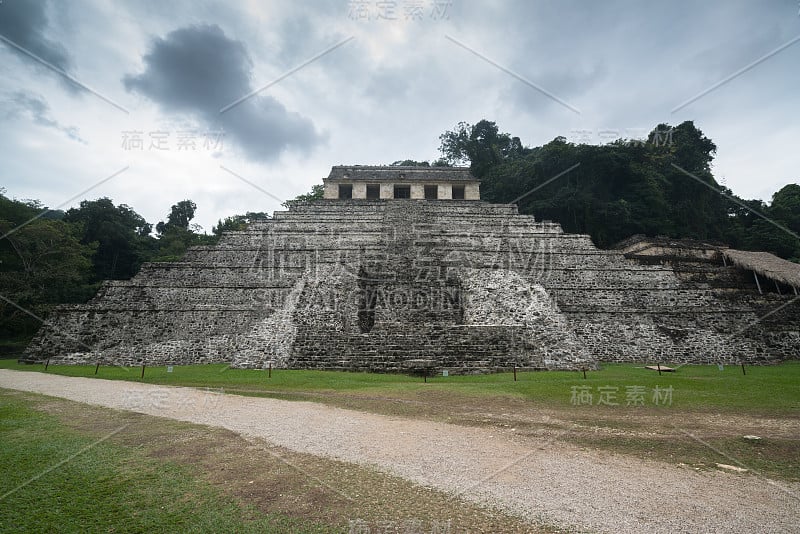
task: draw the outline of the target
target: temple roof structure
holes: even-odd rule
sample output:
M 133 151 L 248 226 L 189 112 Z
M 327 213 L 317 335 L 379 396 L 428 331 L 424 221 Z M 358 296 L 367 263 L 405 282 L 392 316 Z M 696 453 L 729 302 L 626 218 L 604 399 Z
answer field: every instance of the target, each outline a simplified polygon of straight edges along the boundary
M 378 166 L 345 165 L 333 167 L 326 181 L 353 181 L 357 180 L 376 181 L 441 181 L 478 182 L 471 172 L 469 167 L 431 167 L 409 166 Z

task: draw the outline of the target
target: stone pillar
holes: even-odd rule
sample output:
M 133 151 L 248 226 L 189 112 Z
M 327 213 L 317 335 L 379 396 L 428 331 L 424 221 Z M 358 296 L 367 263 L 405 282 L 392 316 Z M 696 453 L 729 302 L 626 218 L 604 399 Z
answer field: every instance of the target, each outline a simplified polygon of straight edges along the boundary
M 324 190 L 323 199 L 338 199 L 338 183 L 324 183 Z
M 352 199 L 366 199 L 366 183 L 362 182 L 354 182 L 353 184 Z
M 438 184 L 438 199 L 452 199 L 452 186 L 449 184 Z
M 380 183 L 380 199 L 390 199 L 394 198 L 394 183 Z
M 425 199 L 424 192 L 424 185 L 420 184 L 412 183 L 410 186 L 410 199 Z
M 465 200 L 480 200 L 479 183 L 468 183 L 465 187 Z

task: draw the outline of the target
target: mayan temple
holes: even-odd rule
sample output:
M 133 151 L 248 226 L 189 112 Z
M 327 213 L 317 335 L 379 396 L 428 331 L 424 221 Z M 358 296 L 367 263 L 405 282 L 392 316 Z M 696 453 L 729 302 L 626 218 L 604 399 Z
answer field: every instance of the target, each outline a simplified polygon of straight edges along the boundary
M 225 233 L 217 245 L 191 248 L 179 262 L 145 264 L 133 280 L 105 282 L 89 304 L 59 307 L 27 349 L 27 358 L 64 363 L 147 365 L 223 362 L 242 368 L 282 367 L 393 372 L 486 372 L 513 368 L 558 369 L 592 368 L 602 361 L 729 363 L 757 363 L 795 358 L 800 354 L 800 314 L 792 303 L 800 285 L 798 266 L 764 253 L 747 253 L 711 244 L 661 239 L 632 238 L 613 251 L 596 249 L 587 235 L 565 234 L 559 225 L 519 214 L 516 206 L 481 202 L 479 182 L 464 168 L 336 166 L 324 181 L 324 200 L 297 203 L 242 231 Z

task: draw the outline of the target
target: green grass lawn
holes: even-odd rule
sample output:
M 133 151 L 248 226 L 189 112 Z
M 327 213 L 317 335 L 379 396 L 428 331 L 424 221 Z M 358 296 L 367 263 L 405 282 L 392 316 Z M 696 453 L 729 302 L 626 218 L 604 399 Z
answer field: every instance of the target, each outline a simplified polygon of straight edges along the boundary
M 271 379 L 266 371 L 232 369 L 223 364 L 164 367 L 147 367 L 141 379 L 141 368 L 100 367 L 95 376 L 95 366 L 21 365 L 14 360 L 0 360 L 0 368 L 53 374 L 194 387 L 222 388 L 228 393 L 316 401 L 347 408 L 502 429 L 514 426 L 519 436 L 539 440 L 551 434 L 564 442 L 699 469 L 715 469 L 715 463 L 739 463 L 764 476 L 790 481 L 800 480 L 800 449 L 791 434 L 760 433 L 763 439 L 753 443 L 742 438 L 746 428 L 755 428 L 766 419 L 794 428 L 800 416 L 800 361 L 773 366 L 748 366 L 744 375 L 738 366 L 682 366 L 674 373 L 659 374 L 636 365 L 608 364 L 587 373 L 554 371 L 518 373 L 516 383 L 511 373 L 481 375 L 422 378 L 403 375 L 273 369 Z M 0 531 L 113 531 L 320 532 L 341 529 L 341 519 L 321 521 L 287 505 L 288 514 L 249 506 L 202 478 L 190 458 L 183 463 L 149 457 L 144 450 L 116 445 L 113 438 L 90 447 L 53 471 L 47 469 L 98 441 L 98 437 L 76 431 L 9 395 L 0 397 Z M 596 406 L 602 387 L 616 388 L 618 406 Z M 643 406 L 626 406 L 626 391 L 637 385 L 645 390 Z M 592 406 L 573 404 L 573 390 L 584 387 L 593 395 Z M 655 405 L 651 395 L 655 388 L 671 388 L 671 404 Z M 302 484 L 288 493 L 293 499 L 305 496 Z M 347 517 L 360 517 L 365 513 L 354 508 Z
M 357 532 L 407 532 L 405 527 L 411 520 L 423 526 L 413 532 L 447 532 L 548 533 L 562 531 L 515 518 L 498 510 L 467 503 L 457 497 L 364 467 L 253 442 L 226 430 L 98 407 L 45 396 L 0 389 L 0 532 L 257 532 L 278 533 L 353 532 L 353 522 L 363 525 Z
M 793 361 L 773 366 L 748 366 L 745 376 L 739 366 L 725 366 L 722 371 L 716 366 L 689 365 L 678 368 L 677 372 L 662 374 L 631 364 L 605 364 L 600 371 L 589 371 L 585 380 L 580 372 L 555 371 L 518 373 L 516 383 L 511 373 L 428 378 L 427 384 L 420 378 L 403 375 L 274 369 L 269 379 L 267 371 L 232 369 L 223 364 L 175 366 L 170 374 L 165 367 L 147 367 L 142 380 L 140 368 L 101 367 L 95 376 L 95 366 L 49 366 L 47 373 L 172 385 L 217 388 L 233 393 L 291 398 L 302 393 L 319 393 L 334 392 L 351 394 L 413 398 L 421 393 L 430 396 L 450 394 L 468 398 L 505 397 L 548 406 L 569 406 L 574 404 L 573 388 L 588 386 L 593 405 L 598 403 L 602 387 L 616 388 L 616 399 L 606 399 L 619 404 L 618 408 L 635 410 L 636 406 L 626 406 L 628 388 L 639 386 L 644 388 L 644 406 L 656 409 L 743 411 L 750 413 L 792 414 L 800 413 L 800 362 Z M 44 372 L 44 366 L 20 364 L 13 360 L 1 360 L 0 368 Z M 655 387 L 664 390 L 671 387 L 671 405 L 663 397 L 657 405 L 652 399 Z
M 113 445 L 68 428 L 58 422 L 55 416 L 31 409 L 24 400 L 2 395 L 0 401 L 0 532 L 329 532 L 332 528 L 274 514 L 265 514 L 239 505 L 231 498 L 195 476 L 190 468 L 149 458 L 135 449 Z

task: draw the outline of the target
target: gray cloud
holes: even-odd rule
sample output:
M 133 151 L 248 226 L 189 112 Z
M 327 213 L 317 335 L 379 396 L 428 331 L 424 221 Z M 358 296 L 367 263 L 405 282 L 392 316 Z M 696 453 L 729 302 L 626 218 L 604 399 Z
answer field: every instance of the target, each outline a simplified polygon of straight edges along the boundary
M 72 64 L 69 54 L 61 44 L 50 40 L 45 35 L 48 25 L 48 20 L 46 11 L 47 3 L 42 1 L 8 1 L 0 4 L 0 34 L 54 66 L 66 72 L 71 68 Z
M 604 63 L 599 62 L 585 66 L 573 65 L 569 70 L 550 67 L 546 70 L 538 71 L 522 64 L 518 70 L 512 70 L 525 79 L 545 90 L 555 97 L 578 109 L 582 109 L 586 96 L 608 76 L 608 70 Z M 524 110 L 530 113 L 541 113 L 546 110 L 564 114 L 573 113 L 569 108 L 531 86 L 504 73 L 498 71 L 496 75 L 498 90 L 502 100 L 520 110 Z
M 283 19 L 276 22 L 274 30 L 274 37 L 278 45 L 273 54 L 271 60 L 280 62 L 286 67 L 291 67 L 315 55 L 332 44 L 347 37 L 342 28 L 338 27 L 338 23 L 347 20 L 345 16 L 348 10 L 348 2 L 314 2 L 313 16 L 309 16 L 310 9 L 306 6 L 312 2 L 303 3 L 304 9 L 286 15 Z M 330 57 L 325 61 L 331 61 Z
M 284 149 L 296 149 L 307 153 L 323 140 L 323 136 L 317 132 L 313 122 L 297 113 L 288 111 L 279 101 L 269 95 L 255 95 L 220 115 L 220 109 L 254 90 L 251 81 L 252 62 L 243 43 L 227 37 L 221 28 L 215 25 L 197 25 L 179 29 L 154 40 L 150 50 L 144 57 L 145 71 L 138 75 L 127 75 L 122 80 L 127 90 L 140 93 L 155 102 L 167 113 L 188 113 L 203 121 L 210 127 L 223 129 L 227 139 L 233 140 L 251 159 L 263 161 L 274 160 Z
M 411 88 L 409 78 L 414 78 L 408 73 L 398 69 L 391 69 L 380 67 L 371 74 L 367 82 L 363 93 L 366 97 L 385 102 L 391 102 L 402 101 L 406 99 Z
M 78 128 L 74 126 L 65 126 L 52 118 L 49 105 L 43 97 L 39 95 L 24 93 L 19 91 L 6 96 L 4 108 L 6 108 L 5 119 L 16 119 L 26 115 L 33 122 L 38 125 L 54 129 L 63 133 L 72 140 L 85 144 L 88 144 L 84 139 L 80 137 Z
M 0 31 L 58 66 L 82 71 L 79 78 L 108 91 L 126 75 L 128 91 L 160 107 L 154 121 L 172 130 L 225 129 L 225 166 L 249 173 L 251 161 L 270 161 L 269 175 L 302 177 L 292 192 L 299 193 L 336 163 L 383 163 L 405 158 L 436 158 L 437 136 L 460 121 L 491 120 L 532 146 L 588 129 L 599 143 L 599 130 L 651 128 L 660 122 L 691 120 L 719 145 L 716 167 L 737 195 L 766 198 L 798 174 L 792 145 L 800 119 L 798 100 L 800 42 L 674 114 L 671 109 L 800 33 L 797 0 L 762 2 L 735 0 L 655 2 L 562 0 L 558 2 L 475 2 L 456 0 L 448 10 L 448 20 L 432 20 L 428 1 L 423 21 L 403 21 L 401 0 L 398 20 L 353 20 L 347 1 L 262 2 L 230 3 L 189 0 L 142 0 L 117 4 L 96 0 L 75 3 L 46 0 L 3 0 L 0 4 Z M 115 114 L 100 122 L 29 74 L 44 68 L 22 55 L 0 76 L 0 121 L 9 109 L 18 117 L 0 132 L 0 160 L 4 164 L 3 180 L 14 193 L 58 205 L 71 192 L 60 189 L 53 175 L 81 184 L 88 167 L 114 167 L 119 151 L 74 150 L 74 141 L 47 128 L 48 120 L 81 127 L 83 137 L 118 142 L 120 130 L 149 119 L 149 114 L 132 116 L 134 123 L 117 123 Z M 234 210 L 263 210 L 263 200 L 242 183 L 243 196 L 219 195 L 219 167 L 193 167 L 155 155 L 141 158 L 141 181 L 167 187 L 159 176 L 193 173 L 192 187 L 169 184 L 176 198 L 192 197 L 202 207 L 197 219 L 207 228 Z M 270 89 L 220 115 L 218 110 L 352 34 L 357 38 L 279 84 L 280 94 Z M 444 38 L 448 34 L 582 110 L 576 114 Z M 162 217 L 171 202 L 122 188 L 118 195 L 151 218 Z M 25 107 L 7 97 L 25 86 L 45 95 L 53 111 L 40 113 L 32 101 Z M 309 156 L 274 159 L 283 149 L 313 149 Z M 30 137 L 47 133 L 47 152 Z M 332 133 L 324 145 L 318 144 L 323 126 Z M 217 26 L 190 26 L 209 20 Z

